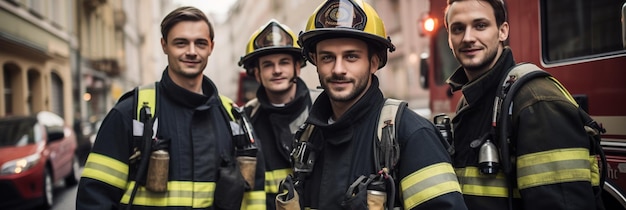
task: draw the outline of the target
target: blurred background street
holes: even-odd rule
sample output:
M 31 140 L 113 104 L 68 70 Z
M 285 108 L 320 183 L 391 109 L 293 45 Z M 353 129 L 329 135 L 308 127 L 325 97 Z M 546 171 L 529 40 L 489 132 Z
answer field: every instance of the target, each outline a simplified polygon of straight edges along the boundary
M 204 72 L 217 86 L 221 94 L 233 99 L 240 105 L 255 97 L 257 82 L 247 76 L 237 63 L 245 53 L 246 45 L 252 33 L 273 18 L 288 26 L 297 34 L 304 29 L 310 15 L 323 0 L 22 0 L 0 0 L 0 94 L 0 119 L 12 120 L 16 116 L 33 116 L 42 112 L 50 112 L 62 119 L 62 125 L 46 126 L 51 136 L 34 138 L 33 146 L 47 146 L 69 141 L 76 142 L 59 148 L 63 151 L 76 151 L 75 155 L 45 166 L 34 163 L 56 161 L 54 155 L 24 154 L 9 157 L 4 152 L 0 180 L 0 209 L 10 204 L 9 209 L 23 209 L 12 204 L 29 203 L 45 209 L 64 210 L 75 209 L 76 186 L 74 182 L 84 163 L 104 116 L 124 93 L 135 87 L 157 81 L 168 63 L 161 48 L 160 22 L 167 13 L 180 6 L 195 6 L 207 13 L 215 29 L 215 47 Z M 623 20 L 626 13 L 626 0 L 506 0 L 511 28 L 510 45 L 518 62 L 533 62 L 556 76 L 574 96 L 582 108 L 589 113 L 608 130 L 603 146 L 613 147 L 612 167 L 615 171 L 608 177 L 620 187 L 626 189 L 626 180 L 619 177 L 626 170 L 626 134 L 626 112 L 623 106 L 626 90 L 624 85 L 626 60 L 626 24 Z M 384 96 L 408 101 L 410 108 L 429 120 L 433 114 L 446 113 L 452 117 L 462 91 L 453 92 L 445 81 L 458 66 L 448 46 L 447 33 L 443 25 L 444 0 L 364 0 L 374 7 L 385 24 L 387 35 L 398 49 L 389 55 L 387 65 L 376 73 Z M 309 63 L 300 73 L 309 88 L 319 86 L 316 68 Z M 12 142 L 0 146 L 5 151 L 12 151 L 20 142 Z M 51 172 L 61 170 L 64 177 L 51 177 Z M 3 128 L 0 120 L 0 129 L 13 131 L 10 122 Z M 33 164 L 22 167 L 17 164 L 18 160 Z M 620 204 L 626 205 L 626 199 L 622 199 Z

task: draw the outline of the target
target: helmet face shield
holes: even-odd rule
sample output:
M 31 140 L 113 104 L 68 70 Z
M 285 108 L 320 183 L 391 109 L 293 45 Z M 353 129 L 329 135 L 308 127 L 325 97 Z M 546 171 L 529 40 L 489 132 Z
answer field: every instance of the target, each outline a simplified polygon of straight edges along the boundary
M 351 0 L 341 0 L 323 5 L 318 11 L 316 15 L 315 28 L 351 28 L 357 30 L 364 31 L 367 20 L 367 16 L 363 10 Z
M 271 22 L 271 23 L 267 25 L 265 29 L 264 29 L 254 38 L 253 45 L 254 50 L 262 48 L 282 46 L 293 47 L 294 43 L 294 38 L 286 31 L 275 22 Z
M 257 66 L 258 58 L 266 55 L 280 53 L 290 54 L 294 56 L 295 61 L 301 61 L 301 67 L 305 67 L 306 63 L 301 53 L 301 49 L 296 42 L 297 38 L 293 32 L 286 26 L 275 20 L 270 20 L 269 22 L 254 33 L 252 35 L 246 47 L 246 54 L 240 58 L 238 65 L 243 66 L 247 74 L 253 77 L 254 73 L 253 69 Z

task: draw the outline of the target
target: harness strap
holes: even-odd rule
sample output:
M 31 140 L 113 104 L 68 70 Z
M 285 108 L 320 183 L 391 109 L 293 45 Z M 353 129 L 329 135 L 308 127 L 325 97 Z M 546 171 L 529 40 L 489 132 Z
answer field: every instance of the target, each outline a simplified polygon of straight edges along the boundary
M 396 128 L 395 124 L 398 119 L 398 112 L 402 110 L 403 106 L 402 105 L 406 106 L 406 102 L 400 100 L 387 98 L 384 103 L 379 116 L 377 126 L 377 139 L 374 143 L 374 162 L 376 170 L 382 170 L 386 176 L 387 174 L 391 173 L 399 158 L 399 147 L 395 137 L 396 137 Z
M 512 178 L 513 164 L 510 160 L 510 151 L 511 147 L 510 138 L 511 122 L 513 102 L 515 96 L 519 89 L 527 82 L 537 78 L 544 77 L 553 81 L 559 89 L 572 103 L 576 105 L 583 116 L 586 126 L 592 127 L 595 122 L 590 118 L 588 114 L 579 107 L 569 93 L 560 82 L 553 77 L 547 72 L 535 65 L 530 63 L 521 63 L 510 69 L 506 76 L 501 82 L 498 88 L 496 97 L 494 102 L 494 106 L 492 122 L 493 130 L 497 129 L 498 133 L 497 139 L 500 149 L 501 163 L 503 171 L 507 180 L 509 210 L 512 209 L 512 204 L 513 182 Z M 600 157 L 602 166 L 600 185 L 600 189 L 604 183 L 604 177 L 606 173 L 606 159 L 601 148 L 600 143 L 599 136 L 595 135 L 588 135 L 595 139 L 590 150 L 595 150 Z M 595 130 L 600 132 L 604 131 L 603 128 L 596 123 Z

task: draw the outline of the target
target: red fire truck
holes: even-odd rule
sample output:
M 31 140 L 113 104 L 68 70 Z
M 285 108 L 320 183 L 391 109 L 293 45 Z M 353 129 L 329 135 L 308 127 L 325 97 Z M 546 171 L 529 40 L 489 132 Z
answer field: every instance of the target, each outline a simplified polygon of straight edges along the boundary
M 236 99 L 235 103 L 239 106 L 241 107 L 250 100 L 256 98 L 256 92 L 259 86 L 258 82 L 256 81 L 254 77 L 248 76 L 247 76 L 246 72 L 241 72 L 239 73 L 239 77 L 238 81 L 239 81 Z
M 508 11 L 508 21 L 510 25 L 509 45 L 517 62 L 531 62 L 548 71 L 564 85 L 580 104 L 596 121 L 600 122 L 607 131 L 602 137 L 602 144 L 609 163 L 607 180 L 603 195 L 607 209 L 626 209 L 626 34 L 626 0 L 504 0 Z M 445 113 L 452 116 L 460 97 L 460 91 L 452 93 L 445 81 L 459 65 L 448 46 L 447 33 L 443 24 L 444 10 L 447 5 L 445 0 L 430 0 L 430 10 L 428 16 L 422 19 L 424 35 L 429 36 L 430 49 L 427 56 L 422 56 L 422 73 L 425 85 L 430 91 L 430 106 L 432 114 Z

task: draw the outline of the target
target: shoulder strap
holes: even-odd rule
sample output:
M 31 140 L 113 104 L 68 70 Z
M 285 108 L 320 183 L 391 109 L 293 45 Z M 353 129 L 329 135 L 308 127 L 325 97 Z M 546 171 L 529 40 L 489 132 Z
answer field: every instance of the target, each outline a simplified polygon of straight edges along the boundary
M 385 173 L 392 173 L 395 166 L 399 159 L 399 145 L 396 138 L 397 128 L 396 124 L 399 120 L 405 107 L 407 106 L 407 103 L 401 100 L 386 98 L 380 113 L 377 124 L 377 141 L 374 141 L 373 150 L 374 148 L 374 165 L 377 170 L 386 170 Z
M 243 106 L 247 108 L 251 107 L 251 109 L 250 118 L 254 117 L 256 113 L 260 107 L 260 103 L 257 98 L 255 98 L 251 100 L 247 102 L 247 103 Z
M 144 135 L 143 123 L 140 119 L 140 111 L 144 104 L 148 106 L 152 112 L 151 118 L 156 118 L 158 111 L 156 102 L 157 100 L 157 92 L 158 82 L 154 82 L 149 84 L 137 87 L 134 90 L 134 96 L 133 103 L 135 107 L 133 117 L 134 117 L 133 124 L 133 136 L 140 137 Z M 159 122 L 155 122 L 155 126 L 157 126 Z
M 512 173 L 513 167 L 510 158 L 510 143 L 509 145 L 512 108 L 513 99 L 519 88 L 523 86 L 526 82 L 539 77 L 546 77 L 551 75 L 548 72 L 544 71 L 534 64 L 528 63 L 520 63 L 509 69 L 506 77 L 502 78 L 497 89 L 492 116 L 492 134 L 496 137 L 500 150 L 500 161 L 501 167 L 505 175 L 507 182 L 508 197 L 507 198 L 509 209 L 512 209 L 512 198 L 514 182 L 510 177 L 513 177 Z
M 395 124 L 398 115 L 397 113 L 402 111 L 403 106 L 407 106 L 407 103 L 401 100 L 388 98 L 385 101 L 378 120 L 377 127 L 377 136 L 380 141 L 382 138 L 382 129 L 389 124 L 390 125 L 391 125 Z M 393 135 L 394 137 L 395 135 L 395 129 Z
M 230 119 L 230 121 L 235 121 L 235 118 L 233 112 L 233 106 L 235 105 L 233 100 L 225 96 L 220 94 L 219 97 L 222 105 L 225 109 Z
M 387 98 L 385 101 L 377 123 L 377 141 L 375 141 L 374 152 L 376 154 L 375 161 L 375 165 L 377 166 L 377 170 L 382 169 L 382 167 L 387 167 L 388 169 L 392 169 L 399 158 L 399 150 L 393 148 L 398 145 L 396 135 L 397 126 L 394 126 L 401 116 L 404 109 L 407 105 L 405 101 Z M 301 143 L 307 142 L 315 126 L 305 123 L 296 134 L 296 139 Z M 378 159 L 380 158 L 385 158 L 382 160 Z
M 315 162 L 316 156 L 316 152 L 313 144 L 308 141 L 315 127 L 313 124 L 305 123 L 300 126 L 294 137 L 295 139 L 291 154 L 290 154 L 294 172 L 296 177 L 295 178 L 299 181 L 304 181 L 305 177 L 310 173 Z
M 140 86 L 135 88 L 135 101 L 136 99 L 135 105 L 136 109 L 134 110 L 135 112 L 135 116 L 134 114 L 135 119 L 139 119 L 139 111 L 143 105 L 144 104 L 148 105 L 151 109 L 152 111 L 153 109 L 156 114 L 156 94 L 158 83 L 159 82 L 154 82 L 156 83 L 151 83 L 146 85 Z
M 512 104 L 514 97 L 519 89 L 521 87 L 527 82 L 539 77 L 550 77 L 551 75 L 534 64 L 528 63 L 520 63 L 513 67 L 507 72 L 507 76 L 503 78 L 497 90 L 496 97 L 494 103 L 492 122 L 492 126 L 497 130 L 498 137 L 497 139 L 502 157 L 509 157 L 510 155 L 508 143 L 509 137 L 510 123 L 512 112 Z M 511 162 L 506 158 L 501 158 L 501 163 L 504 173 L 507 174 L 511 172 L 512 168 Z
M 496 97 L 493 114 L 493 126 L 498 129 L 498 134 L 497 138 L 500 146 L 501 157 L 510 157 L 509 146 L 508 144 L 510 135 L 513 100 L 518 90 L 527 82 L 537 78 L 544 77 L 552 80 L 569 101 L 576 106 L 581 114 L 583 123 L 585 124 L 584 128 L 592 141 L 590 151 L 597 153 L 600 159 L 601 168 L 600 183 L 600 189 L 602 189 L 607 171 L 606 172 L 607 165 L 606 158 L 601 148 L 599 134 L 605 132 L 604 128 L 596 123 L 587 113 L 582 110 L 570 94 L 560 82 L 549 73 L 543 70 L 534 64 L 526 63 L 521 63 L 510 69 L 507 75 L 500 84 Z M 507 177 L 511 177 L 512 163 L 509 158 L 500 158 L 501 162 L 502 168 Z M 509 185 L 509 195 L 512 195 L 512 187 Z M 511 201 L 511 196 L 509 196 L 509 204 Z
M 129 179 L 134 179 L 136 183 L 133 188 L 129 200 L 128 210 L 132 207 L 133 201 L 139 185 L 144 186 L 146 182 L 145 175 L 148 165 L 148 161 L 150 154 L 152 138 L 156 132 L 155 130 L 158 125 L 156 120 L 157 111 L 156 102 L 158 82 L 155 82 L 144 86 L 136 87 L 134 91 L 133 105 L 136 107 L 133 111 L 133 136 L 131 144 L 132 152 L 133 153 L 129 158 Z

